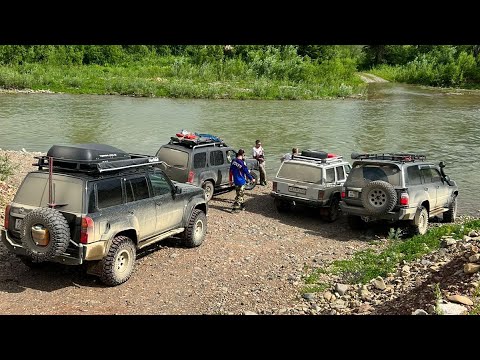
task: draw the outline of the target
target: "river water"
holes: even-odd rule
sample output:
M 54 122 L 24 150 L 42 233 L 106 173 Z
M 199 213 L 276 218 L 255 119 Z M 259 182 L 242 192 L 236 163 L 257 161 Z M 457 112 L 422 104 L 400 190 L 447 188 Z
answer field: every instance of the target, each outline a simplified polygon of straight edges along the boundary
M 281 155 L 296 147 L 303 149 L 318 149 L 343 155 L 350 160 L 350 152 L 417 152 L 426 154 L 429 160 L 447 162 L 445 170 L 459 185 L 459 214 L 479 215 L 480 171 L 477 161 L 480 157 L 480 92 L 455 91 L 450 92 L 416 86 L 385 83 L 370 84 L 367 99 L 350 99 L 294 101 L 165 99 L 99 95 L 37 94 L 22 94 L 0 93 L 0 148 L 4 149 L 46 152 L 52 144 L 69 144 L 94 142 L 110 144 L 130 152 L 153 154 L 180 129 L 216 134 L 236 148 L 243 147 L 250 153 L 256 139 L 260 139 L 266 152 L 267 177 L 272 178 L 278 169 Z

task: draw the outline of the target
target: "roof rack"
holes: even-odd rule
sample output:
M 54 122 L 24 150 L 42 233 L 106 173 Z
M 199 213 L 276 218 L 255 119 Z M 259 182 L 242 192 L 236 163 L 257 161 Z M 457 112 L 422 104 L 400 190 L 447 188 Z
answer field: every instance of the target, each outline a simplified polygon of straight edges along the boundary
M 406 153 L 352 153 L 351 156 L 352 159 L 357 160 L 371 159 L 376 160 L 385 160 L 405 162 L 413 162 L 417 160 L 422 161 L 426 160 L 426 156 L 422 154 Z
M 188 139 L 180 137 L 171 137 L 169 143 L 169 144 L 173 144 L 185 146 L 191 148 L 201 147 L 206 146 L 227 146 L 223 140 L 217 141 L 211 138 L 203 137 L 199 136 L 201 137 L 199 137 L 195 139 Z
M 157 157 L 146 155 L 127 153 L 117 148 L 108 145 L 100 144 L 79 144 L 75 145 L 55 145 L 50 148 L 46 156 L 33 157 L 39 161 L 32 165 L 38 166 L 38 170 L 51 169 L 63 171 L 88 173 L 89 174 L 102 173 L 116 171 L 143 166 L 149 166 L 162 163 L 164 161 L 159 161 Z
M 80 160 L 68 160 L 55 158 L 47 156 L 43 156 L 33 157 L 39 161 L 32 165 L 38 166 L 38 170 L 49 169 L 50 158 L 52 162 L 53 169 L 73 172 L 77 172 L 89 174 L 98 174 L 145 166 L 151 166 L 157 164 L 163 164 L 168 166 L 164 161 L 160 161 L 157 157 L 147 155 L 131 154 L 131 159 L 114 160 L 99 162 L 95 162 Z
M 299 155 L 292 155 L 291 161 L 292 160 L 299 160 L 306 161 L 314 163 L 328 164 L 343 161 L 343 156 L 338 156 L 329 158 L 325 158 L 321 159 L 320 158 L 310 157 Z

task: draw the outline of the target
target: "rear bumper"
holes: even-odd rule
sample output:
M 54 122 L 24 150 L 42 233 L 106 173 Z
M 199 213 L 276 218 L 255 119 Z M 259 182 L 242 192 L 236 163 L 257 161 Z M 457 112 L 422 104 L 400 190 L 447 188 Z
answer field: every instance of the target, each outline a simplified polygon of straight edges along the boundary
M 288 195 L 282 194 L 273 191 L 269 194 L 274 198 L 276 198 L 280 200 L 286 201 L 293 202 L 296 204 L 301 204 L 306 206 L 315 207 L 324 207 L 329 205 L 329 201 L 327 200 L 316 200 L 304 199 Z
M 391 221 L 402 220 L 413 220 L 415 216 L 417 208 L 412 207 L 408 208 L 402 208 L 397 211 L 393 211 L 383 214 L 378 215 L 374 215 L 368 214 L 364 207 L 351 206 L 346 204 L 342 200 L 340 203 L 340 207 L 343 213 L 349 215 L 353 215 L 365 217 L 372 219 L 393 220 Z
M 48 261 L 55 262 L 64 264 L 69 265 L 78 265 L 82 264 L 85 257 L 87 251 L 87 247 L 81 243 L 78 248 L 78 254 L 66 254 L 60 255 Z M 1 239 L 10 252 L 19 255 L 28 256 L 26 250 L 22 245 L 15 242 L 9 237 L 7 232 L 4 228 L 1 231 Z

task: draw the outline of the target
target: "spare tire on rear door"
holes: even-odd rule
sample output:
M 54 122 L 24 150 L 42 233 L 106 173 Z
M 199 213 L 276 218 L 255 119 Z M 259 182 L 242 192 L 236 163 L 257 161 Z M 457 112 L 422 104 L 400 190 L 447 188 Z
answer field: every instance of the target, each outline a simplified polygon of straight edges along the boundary
M 375 215 L 383 214 L 391 211 L 394 207 L 397 201 L 397 195 L 395 189 L 390 183 L 380 180 L 369 182 L 362 190 L 361 197 L 362 203 L 365 208 L 370 214 Z
M 70 231 L 68 223 L 64 216 L 57 210 L 50 208 L 38 208 L 27 214 L 23 220 L 21 230 L 21 241 L 29 257 L 36 262 L 48 261 L 64 253 L 69 245 L 70 239 Z

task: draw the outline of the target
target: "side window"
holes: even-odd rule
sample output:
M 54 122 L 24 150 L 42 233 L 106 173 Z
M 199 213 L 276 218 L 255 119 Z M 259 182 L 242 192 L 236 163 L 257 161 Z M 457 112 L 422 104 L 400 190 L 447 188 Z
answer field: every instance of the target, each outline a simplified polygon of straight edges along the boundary
M 421 168 L 420 171 L 424 183 L 431 183 L 432 181 L 432 173 L 430 168 L 424 167 L 425 168 Z
M 153 174 L 149 174 L 149 176 L 152 186 L 154 194 L 154 196 L 158 196 L 167 194 L 171 194 L 172 190 L 172 188 L 169 182 L 162 173 L 156 172 Z
M 140 200 L 144 199 L 149 198 L 149 192 L 147 183 L 146 178 L 143 176 L 136 178 L 131 178 L 126 180 L 126 186 L 127 202 Z
M 122 193 L 121 178 L 116 178 L 112 179 L 108 179 L 96 182 L 97 195 L 98 203 L 98 208 L 101 209 L 107 208 L 113 206 L 122 204 Z
M 344 164 L 345 172 L 347 175 L 349 174 L 351 170 L 351 166 L 348 164 L 346 164 L 345 166 Z
M 227 158 L 227 162 L 230 164 L 232 161 L 236 156 L 236 155 L 235 151 L 231 150 L 228 150 L 226 154 L 227 154 L 226 156 Z
M 437 169 L 433 168 L 431 168 L 432 178 L 432 182 L 442 182 L 442 178 L 440 173 Z
M 206 165 L 206 152 L 201 152 L 203 153 L 198 153 L 194 154 L 193 163 L 194 161 L 194 169 L 200 168 L 204 168 Z
M 215 150 L 210 152 L 210 165 L 215 166 L 216 166 L 224 164 L 224 159 L 223 152 L 220 150 Z
M 328 168 L 330 169 L 326 169 L 326 183 L 334 183 L 335 181 L 335 172 L 334 168 Z
M 345 180 L 345 174 L 343 166 L 338 166 L 337 168 L 336 166 L 337 181 L 341 181 Z
M 422 183 L 421 178 L 420 170 L 419 170 L 418 166 L 411 166 L 407 168 L 407 184 L 412 185 L 419 185 Z

